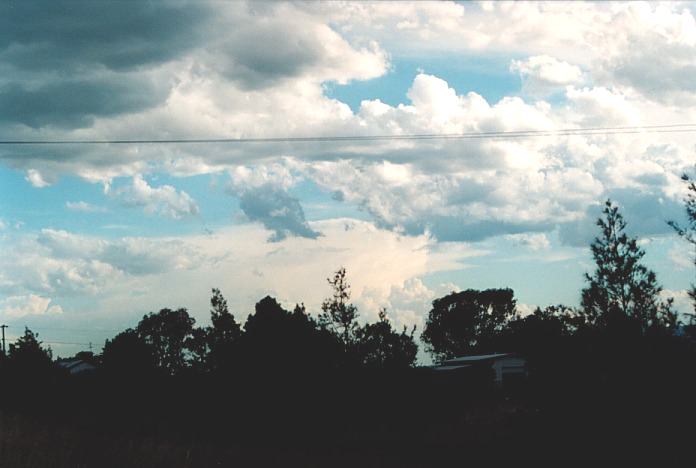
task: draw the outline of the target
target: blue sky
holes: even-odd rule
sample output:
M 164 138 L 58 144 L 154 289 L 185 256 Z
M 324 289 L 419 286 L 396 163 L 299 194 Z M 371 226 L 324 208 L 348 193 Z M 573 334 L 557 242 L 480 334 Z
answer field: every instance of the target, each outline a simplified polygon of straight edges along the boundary
M 461 94 L 471 91 L 479 93 L 490 103 L 495 103 L 504 97 L 521 93 L 521 80 L 519 76 L 509 72 L 510 57 L 500 56 L 489 57 L 458 55 L 454 60 L 451 55 L 444 53 L 440 55 L 432 55 L 425 57 L 392 57 L 390 71 L 383 76 L 365 81 L 356 81 L 342 85 L 334 83 L 326 84 L 326 95 L 346 103 L 355 111 L 359 110 L 360 101 L 378 99 L 393 106 L 403 103 L 406 95 L 413 82 L 413 78 L 420 73 L 432 74 L 446 81 Z
M 29 324 L 60 354 L 69 354 L 92 342 L 96 350 L 115 330 L 134 325 L 143 313 L 165 307 L 188 307 L 200 323 L 206 323 L 210 288 L 219 286 L 241 320 L 264 294 L 273 294 L 287 306 L 304 301 L 314 313 L 329 291 L 324 279 L 341 266 L 346 266 L 363 319 L 372 320 L 383 305 L 396 325 L 423 325 L 431 300 L 458 288 L 513 287 L 522 312 L 550 304 L 576 305 L 592 261 L 588 248 L 601 202 L 609 197 L 618 203 L 646 252 L 646 260 L 681 311 L 690 308 L 684 292 L 695 276 L 688 249 L 670 230 L 665 221 L 682 217 L 684 188 L 678 176 L 694 168 L 694 133 L 640 133 L 519 139 L 390 142 L 262 143 L 243 145 L 84 145 L 0 147 L 0 319 L 10 325 L 11 337 Z M 689 3 L 508 3 L 396 2 L 317 3 L 181 2 L 153 12 L 151 5 L 111 4 L 109 15 L 92 15 L 88 3 L 72 2 L 66 9 L 52 9 L 37 0 L 18 8 L 0 7 L 0 138 L 7 140 L 220 138 L 428 134 L 681 124 L 694 122 L 696 24 Z M 29 15 L 42 26 L 40 35 L 21 20 Z M 125 28 L 134 15 L 147 34 Z

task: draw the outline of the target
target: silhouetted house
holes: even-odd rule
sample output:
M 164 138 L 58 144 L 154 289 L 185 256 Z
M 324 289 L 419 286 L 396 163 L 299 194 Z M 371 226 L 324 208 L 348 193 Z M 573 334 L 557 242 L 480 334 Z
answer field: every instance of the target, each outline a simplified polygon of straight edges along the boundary
M 72 375 L 77 375 L 89 373 L 96 371 L 97 368 L 96 365 L 81 359 L 62 359 L 55 362 L 58 366 L 68 371 Z
M 512 353 L 495 353 L 491 354 L 464 356 L 451 359 L 444 361 L 439 365 L 433 366 L 432 369 L 437 373 L 451 373 L 453 372 L 466 374 L 488 369 L 493 372 L 494 382 L 500 386 L 525 379 L 527 375 L 526 360 Z

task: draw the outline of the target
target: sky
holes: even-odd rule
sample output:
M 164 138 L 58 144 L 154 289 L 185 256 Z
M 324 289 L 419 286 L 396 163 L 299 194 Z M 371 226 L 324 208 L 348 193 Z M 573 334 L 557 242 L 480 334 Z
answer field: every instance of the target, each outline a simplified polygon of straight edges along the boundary
M 642 132 L 538 136 L 529 138 L 235 143 L 0 145 L 0 317 L 11 340 L 28 325 L 59 355 L 70 355 L 90 344 L 98 352 L 106 339 L 160 308 L 187 307 L 199 324 L 207 325 L 211 288 L 219 287 L 241 322 L 264 295 L 272 295 L 289 308 L 302 301 L 313 314 L 331 292 L 325 278 L 344 265 L 362 321 L 375 320 L 382 306 L 396 327 L 416 325 L 420 335 L 432 300 L 455 290 L 512 287 L 522 312 L 553 304 L 576 305 L 593 264 L 589 249 L 604 199 L 615 200 L 646 253 L 645 260 L 680 311 L 689 310 L 686 290 L 695 277 L 688 248 L 665 222 L 683 219 L 684 173 L 694 170 L 696 132 Z M 179 2 L 24 1 L 0 3 L 0 141 L 218 139 L 478 133 L 695 124 L 696 120 L 696 4 L 680 2 L 519 3 L 495 2 Z

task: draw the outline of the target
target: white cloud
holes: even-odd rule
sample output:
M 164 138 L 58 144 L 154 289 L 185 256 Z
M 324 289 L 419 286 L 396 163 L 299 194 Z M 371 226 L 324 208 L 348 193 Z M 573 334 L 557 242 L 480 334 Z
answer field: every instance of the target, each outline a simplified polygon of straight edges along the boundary
M 94 205 L 84 201 L 76 201 L 78 202 L 67 201 L 65 205 L 68 210 L 91 213 L 89 212 L 105 212 L 107 208 L 103 207 Z
M 28 169 L 26 173 L 25 179 L 33 186 L 37 188 L 43 188 L 48 186 L 51 184 L 45 180 L 41 173 L 37 170 L 33 169 Z
M 194 200 L 184 191 L 177 191 L 172 185 L 162 185 L 158 187 L 150 186 L 146 180 L 140 175 L 135 175 L 132 179 L 132 185 L 110 192 L 112 196 L 118 199 L 126 205 L 131 206 L 139 206 L 143 208 L 146 213 L 155 214 L 174 219 L 180 219 L 189 216 L 193 216 L 198 214 L 199 210 L 198 206 Z
M 130 278 L 156 275 L 171 271 L 194 269 L 204 260 L 204 256 L 188 244 L 178 239 L 166 238 L 155 239 L 131 237 L 116 239 L 102 239 L 92 236 L 79 235 L 60 230 L 45 229 L 36 234 L 17 234 L 3 239 L 3 249 L 6 253 L 0 266 L 0 293 L 19 296 L 28 294 L 72 297 L 102 294 L 119 282 L 126 281 Z
M 120 315 L 172 306 L 184 306 L 204 320 L 207 316 L 210 288 L 220 286 L 240 320 L 253 308 L 253 304 L 267 294 L 274 295 L 289 307 L 298 302 L 304 302 L 312 313 L 318 312 L 322 300 L 331 293 L 325 279 L 341 266 L 346 266 L 355 301 L 366 319 L 372 317 L 381 305 L 390 307 L 397 325 L 418 323 L 423 312 L 418 304 L 426 304 L 431 296 L 414 279 L 431 273 L 463 268 L 468 259 L 483 253 L 465 244 L 437 244 L 428 235 L 404 236 L 379 228 L 368 222 L 350 219 L 337 219 L 310 223 L 311 227 L 325 234 L 317 239 L 291 237 L 276 243 L 259 242 L 270 232 L 252 223 L 220 230 L 208 235 L 185 236 L 175 240 L 167 238 L 125 238 L 113 240 L 78 235 L 62 231 L 45 230 L 38 236 L 17 236 L 4 242 L 3 249 L 11 253 L 0 263 L 0 292 L 9 296 L 61 297 L 73 300 L 89 298 L 89 307 L 98 315 Z
M 162 272 L 174 269 L 183 269 L 194 268 L 197 262 L 203 260 L 199 255 L 181 240 L 173 238 L 154 238 L 124 237 L 119 239 L 107 240 L 91 236 L 79 235 L 60 230 L 43 229 L 34 240 L 51 258 L 73 260 L 78 259 L 99 261 L 127 274 L 142 275 Z
M 414 277 L 408 279 L 401 284 L 396 284 L 387 289 L 374 287 L 365 289 L 359 300 L 359 308 L 362 312 L 362 319 L 366 321 L 377 321 L 379 310 L 383 307 L 387 309 L 388 316 L 397 329 L 404 327 L 410 328 L 416 326 L 418 336 L 423 331 L 429 310 L 432 308 L 432 300 L 461 289 L 450 283 L 441 284 L 431 289 L 424 284 L 421 278 Z
M 688 270 L 694 267 L 694 262 L 692 258 L 688 256 L 684 255 L 684 250 L 682 246 L 675 246 L 669 250 L 667 254 L 674 266 L 680 270 Z
M 626 95 L 604 87 L 580 88 L 570 87 L 566 94 L 568 100 L 572 105 L 572 109 L 580 126 L 586 127 L 621 126 L 639 125 L 642 119 L 640 110 L 632 100 Z
M 49 305 L 51 302 L 51 298 L 38 296 L 33 294 L 23 296 L 11 296 L 0 300 L 0 314 L 8 318 L 17 318 L 29 315 L 43 315 L 62 314 L 63 311 L 60 305 Z
M 621 85 L 641 93 L 643 98 L 679 106 L 696 95 L 696 88 L 690 79 L 696 66 L 696 24 L 691 3 L 682 2 L 577 2 L 571 10 L 562 2 L 483 2 L 464 6 L 443 2 L 374 2 L 365 4 L 326 8 L 328 16 L 339 25 L 349 25 L 348 37 L 368 36 L 377 39 L 384 48 L 397 54 L 426 56 L 433 53 L 442 54 L 444 50 L 452 54 L 537 57 L 549 56 L 558 61 L 581 67 L 596 85 L 606 87 Z
M 295 185 L 299 180 L 298 176 L 292 173 L 289 159 L 284 161 L 262 165 L 252 166 L 248 166 L 242 165 L 235 167 L 229 171 L 230 179 L 228 190 L 233 193 L 237 193 L 249 189 L 253 189 L 271 185 L 277 188 L 285 191 Z
M 519 3 L 465 4 L 431 2 L 351 4 L 216 4 L 216 15 L 205 18 L 204 35 L 190 38 L 194 42 L 128 71 L 112 69 L 102 71 L 112 84 L 114 76 L 140 83 L 157 83 L 166 99 L 126 114 L 94 114 L 83 128 L 2 126 L 18 138 L 170 138 L 311 136 L 506 131 L 656 124 L 694 121 L 693 106 L 659 95 L 692 93 L 682 78 L 690 69 L 695 45 L 693 15 L 680 4 L 581 4 L 570 10 L 554 3 Z M 585 218 L 589 206 L 617 189 L 632 189 L 623 196 L 664 195 L 668 201 L 677 199 L 678 174 L 693 164 L 693 149 L 688 134 L 630 134 L 494 140 L 403 141 L 233 145 L 147 146 L 59 147 L 48 153 L 31 148 L 1 149 L 0 156 L 42 185 L 65 173 L 107 183 L 116 176 L 133 177 L 131 186 L 117 193 L 120 200 L 166 217 L 179 218 L 197 214 L 197 204 L 188 194 L 168 185 L 153 187 L 140 175 L 163 171 L 180 176 L 231 171 L 235 196 L 251 193 L 265 177 L 285 190 L 248 216 L 264 223 L 293 221 L 295 232 L 312 234 L 299 214 L 302 207 L 287 192 L 298 174 L 371 214 L 380 225 L 408 233 L 430 232 L 442 239 L 479 239 L 491 235 L 541 231 Z M 457 89 L 439 77 L 419 72 L 401 104 L 390 105 L 368 95 L 355 113 L 344 103 L 327 97 L 327 84 L 374 78 L 389 72 L 389 56 L 427 58 L 436 49 L 445 57 L 495 55 L 506 63 L 518 56 L 513 68 L 528 78 L 566 89 L 552 100 L 528 102 L 513 95 L 491 103 L 475 90 Z M 659 70 L 659 77 L 626 68 L 635 64 Z M 278 48 L 264 46 L 279 36 Z M 282 226 L 275 230 L 279 239 L 284 231 Z
M 531 93 L 544 95 L 566 85 L 576 84 L 582 81 L 582 71 L 579 67 L 546 55 L 532 56 L 525 60 L 513 60 L 510 66 L 510 70 L 519 73 L 522 79 L 526 90 Z
M 286 191 L 304 177 L 347 202 L 366 209 L 381 225 L 410 233 L 433 232 L 441 239 L 472 239 L 529 229 L 537 231 L 585 217 L 587 209 L 611 189 L 630 187 L 641 193 L 663 193 L 670 199 L 677 199 L 678 174 L 691 164 L 688 139 L 667 135 L 574 136 L 508 140 L 353 142 L 293 145 L 288 149 L 265 144 L 243 147 L 210 145 L 203 156 L 188 149 L 161 148 L 156 156 L 148 147 L 111 156 L 119 161 L 153 161 L 150 169 L 171 170 L 182 176 L 191 167 L 195 173 L 228 170 L 232 179 L 229 190 L 239 198 L 264 182 L 281 188 L 294 208 L 274 207 L 265 216 L 251 219 L 277 221 L 271 214 L 299 212 Z M 209 117 L 213 135 L 233 126 L 241 135 L 351 134 L 451 133 L 529 129 L 550 130 L 575 126 L 629 125 L 648 122 L 661 108 L 615 89 L 593 87 L 565 89 L 566 105 L 557 107 L 543 101 L 528 103 L 513 96 L 492 104 L 476 93 L 458 94 L 447 82 L 435 76 L 419 74 L 409 90 L 410 103 L 392 106 L 379 101 L 364 101 L 355 115 L 343 104 L 325 97 L 315 85 L 288 84 L 270 90 L 241 92 L 233 86 L 216 87 L 204 81 L 195 86 L 178 88 L 167 103 L 168 109 L 127 119 L 131 130 L 142 127 L 147 117 L 174 127 L 172 131 L 190 132 L 188 118 L 193 112 Z M 169 186 L 153 187 L 136 172 L 131 186 L 115 194 L 123 201 L 174 218 L 195 214 L 198 205 L 188 195 Z M 301 217 L 292 217 L 296 232 L 310 234 Z M 213 102 L 205 97 L 219 91 L 227 97 Z M 687 116 L 673 112 L 664 118 L 676 121 Z M 110 167 L 103 177 L 114 175 L 121 169 Z M 240 105 L 220 108 L 222 101 Z M 132 171 L 134 166 L 125 165 L 122 170 Z
M 520 317 L 525 317 L 530 315 L 533 314 L 537 307 L 537 306 L 521 303 L 518 302 L 516 305 L 516 309 Z
M 694 313 L 694 308 L 693 301 L 689 295 L 687 290 L 676 290 L 664 289 L 660 292 L 663 299 L 674 298 L 674 308 L 680 315 L 681 313 L 680 319 L 688 322 L 688 317 Z

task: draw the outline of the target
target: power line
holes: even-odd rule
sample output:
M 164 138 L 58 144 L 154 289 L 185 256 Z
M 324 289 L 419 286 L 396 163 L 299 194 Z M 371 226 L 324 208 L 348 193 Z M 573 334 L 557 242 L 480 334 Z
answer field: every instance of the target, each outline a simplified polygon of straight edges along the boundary
M 112 329 L 90 328 L 92 329 L 84 328 L 69 328 L 47 327 L 37 327 L 33 326 L 28 328 L 32 330 L 44 330 L 57 331 L 74 332 L 107 333 L 120 332 L 123 330 Z M 56 340 L 40 340 L 41 344 L 56 345 L 66 345 L 83 346 L 87 347 L 91 350 L 94 342 L 54 341 Z M 4 332 L 5 328 L 10 328 L 6 325 L 1 325 L 0 329 L 2 329 L 2 342 L 3 352 L 7 352 L 4 349 L 4 342 L 5 336 Z M 16 340 L 19 337 L 15 337 Z
M 69 332 L 99 333 L 97 332 L 112 333 L 114 332 L 119 333 L 125 329 L 115 329 L 93 328 L 71 328 L 34 326 L 28 327 L 32 330 L 64 331 Z
M 44 344 L 70 345 L 91 346 L 92 344 L 91 342 L 89 343 L 72 342 L 56 341 L 43 341 L 42 339 L 41 343 Z
M 88 347 L 93 345 L 93 342 L 79 342 L 63 341 L 43 340 L 39 339 L 40 344 L 59 345 L 69 345 L 84 346 Z
M 681 123 L 679 124 L 635 126 L 611 127 L 595 127 L 569 128 L 550 130 L 495 131 L 440 134 L 408 134 L 386 135 L 320 136 L 292 137 L 232 138 L 178 139 L 142 139 L 42 140 L 0 140 L 0 145 L 98 145 L 104 144 L 119 145 L 146 144 L 229 144 L 316 142 L 367 141 L 431 140 L 499 139 L 528 138 L 564 136 L 608 135 L 646 133 L 681 133 L 696 132 L 696 123 Z

